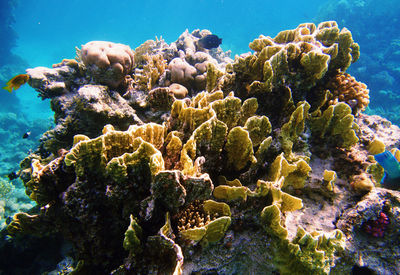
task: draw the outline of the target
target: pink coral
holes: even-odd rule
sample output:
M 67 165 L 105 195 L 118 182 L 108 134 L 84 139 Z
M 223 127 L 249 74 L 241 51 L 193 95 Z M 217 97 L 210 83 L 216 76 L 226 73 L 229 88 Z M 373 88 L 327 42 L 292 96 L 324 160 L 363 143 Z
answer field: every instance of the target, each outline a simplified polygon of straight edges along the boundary
M 371 219 L 364 223 L 363 227 L 365 231 L 366 232 L 374 237 L 384 237 L 385 231 L 386 231 L 389 224 L 390 223 L 389 218 L 384 212 L 382 212 L 378 215 L 378 219 Z

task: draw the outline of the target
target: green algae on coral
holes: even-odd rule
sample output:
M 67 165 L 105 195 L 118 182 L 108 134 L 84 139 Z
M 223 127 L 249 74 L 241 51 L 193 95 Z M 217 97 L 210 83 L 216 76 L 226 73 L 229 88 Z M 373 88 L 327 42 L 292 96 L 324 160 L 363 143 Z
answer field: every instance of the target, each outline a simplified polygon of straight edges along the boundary
M 306 232 L 303 228 L 299 227 L 296 235 L 293 240 L 290 241 L 286 239 L 280 241 L 275 250 L 275 263 L 282 274 L 326 274 L 330 274 L 331 267 L 334 267 L 335 257 L 335 253 L 343 250 L 345 246 L 345 238 L 343 233 L 339 230 L 335 230 L 329 233 L 314 232 L 310 233 Z
M 132 255 L 135 255 L 136 253 L 140 253 L 142 249 L 141 246 L 141 242 L 140 240 L 142 236 L 142 229 L 138 223 L 137 219 L 132 215 L 130 215 L 130 224 L 126 232 L 125 233 L 125 237 L 123 241 L 123 245 L 124 249 L 129 251 Z

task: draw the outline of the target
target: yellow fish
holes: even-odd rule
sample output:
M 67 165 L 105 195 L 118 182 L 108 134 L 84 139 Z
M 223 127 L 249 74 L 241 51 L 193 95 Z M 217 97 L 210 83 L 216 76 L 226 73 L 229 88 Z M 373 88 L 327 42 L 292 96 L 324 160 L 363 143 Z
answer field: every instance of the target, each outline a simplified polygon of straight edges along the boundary
M 29 75 L 27 74 L 21 74 L 14 77 L 6 83 L 6 86 L 2 88 L 10 92 L 14 91 L 12 90 L 16 90 L 18 89 L 29 80 Z

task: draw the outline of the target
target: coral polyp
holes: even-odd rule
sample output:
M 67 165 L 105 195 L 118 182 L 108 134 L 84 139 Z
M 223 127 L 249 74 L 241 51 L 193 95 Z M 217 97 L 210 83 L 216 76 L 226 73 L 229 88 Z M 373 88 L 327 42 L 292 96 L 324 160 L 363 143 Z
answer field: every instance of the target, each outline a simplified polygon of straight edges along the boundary
M 390 223 L 390 221 L 388 217 L 384 212 L 380 212 L 378 216 L 376 218 L 372 218 L 364 223 L 363 226 L 363 230 L 364 228 L 365 232 L 373 236 L 374 237 L 379 237 L 381 238 L 385 236 L 385 231 L 387 230 L 388 226 Z

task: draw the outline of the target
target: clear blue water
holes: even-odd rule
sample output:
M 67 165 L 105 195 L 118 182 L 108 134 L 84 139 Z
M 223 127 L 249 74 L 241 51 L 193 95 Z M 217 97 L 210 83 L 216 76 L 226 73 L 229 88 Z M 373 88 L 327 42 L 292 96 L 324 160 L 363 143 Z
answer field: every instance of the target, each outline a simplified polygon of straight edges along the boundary
M 323 2 L 317 0 L 297 1 L 250 1 L 246 4 L 242 1 L 213 0 L 187 1 L 112 1 L 80 1 L 76 0 L 64 1 L 62 5 L 57 2 L 49 0 L 39 0 L 37 1 L 20 1 L 15 12 L 16 20 L 14 27 L 19 36 L 18 45 L 15 52 L 28 60 L 31 66 L 51 64 L 63 57 L 73 57 L 75 53 L 74 47 L 92 40 L 105 40 L 127 44 L 134 48 L 149 39 L 162 36 L 169 43 L 175 41 L 185 29 L 208 29 L 222 37 L 224 50 L 230 49 L 235 53 L 241 53 L 249 50 L 247 44 L 261 34 L 273 36 L 278 32 L 285 29 L 296 27 L 299 23 L 312 21 L 315 17 L 319 7 Z
M 323 1 L 314 0 L 300 1 L 264 1 L 260 0 L 246 2 L 235 0 L 231 1 L 225 0 L 175 1 L 129 1 L 125 0 L 117 1 L 89 1 L 73 0 L 60 2 L 51 0 L 40 0 L 36 1 L 19 1 L 14 11 L 15 19 L 13 27 L 18 35 L 17 45 L 12 51 L 26 60 L 30 67 L 47 66 L 60 62 L 64 58 L 75 58 L 75 48 L 92 40 L 103 40 L 127 44 L 134 48 L 147 40 L 161 37 L 168 43 L 174 42 L 185 29 L 191 31 L 195 29 L 207 29 L 223 38 L 222 49 L 232 51 L 232 56 L 249 51 L 248 43 L 262 34 L 271 36 L 275 36 L 279 31 L 292 28 L 303 22 L 313 22 Z M 16 93 L 24 107 L 23 111 L 33 118 L 51 116 L 48 101 L 40 102 L 32 88 L 25 86 Z
M 75 0 L 59 2 L 48 0 L 18 1 L 13 11 L 14 21 L 12 25 L 18 36 L 12 52 L 21 57 L 29 67 L 48 66 L 59 62 L 64 58 L 74 58 L 75 48 L 92 40 L 104 40 L 128 44 L 134 49 L 146 40 L 162 36 L 167 43 L 174 42 L 184 30 L 208 29 L 223 38 L 222 49 L 232 51 L 232 56 L 249 51 L 248 43 L 261 34 L 275 36 L 279 31 L 294 28 L 299 24 L 305 22 L 318 22 L 326 20 L 336 20 L 341 28 L 346 27 L 352 31 L 354 39 L 361 45 L 361 59 L 348 70 L 358 79 L 367 83 L 372 91 L 371 95 L 386 95 L 388 91 L 396 93 L 400 83 L 400 48 L 398 27 L 400 10 L 397 0 L 389 0 L 384 3 L 374 0 L 362 0 L 320 1 L 316 0 L 298 1 L 250 1 L 245 3 L 237 0 L 167 1 L 81 1 Z M 52 114 L 48 107 L 49 103 L 38 100 L 34 91 L 26 85 L 15 94 L 23 105 L 22 112 L 33 119 L 46 117 Z M 390 108 L 382 102 L 376 101 L 372 97 L 371 106 L 378 108 Z M 392 117 L 395 123 L 400 122 L 400 118 Z M 386 112 L 397 111 L 391 109 Z

